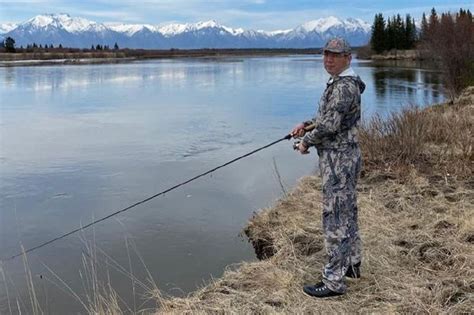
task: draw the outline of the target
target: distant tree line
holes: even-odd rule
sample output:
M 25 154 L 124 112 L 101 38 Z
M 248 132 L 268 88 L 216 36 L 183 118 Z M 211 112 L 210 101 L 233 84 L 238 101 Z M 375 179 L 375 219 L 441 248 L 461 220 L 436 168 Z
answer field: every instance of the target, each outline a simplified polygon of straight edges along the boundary
M 90 49 L 67 48 L 63 48 L 62 44 L 57 45 L 55 48 L 53 44 L 45 44 L 44 46 L 41 44 L 38 45 L 37 43 L 27 44 L 25 49 L 22 45 L 18 49 L 15 45 L 15 41 L 12 37 L 8 37 L 0 43 L 0 51 L 4 51 L 8 53 L 23 52 L 58 52 L 71 51 L 69 52 L 77 51 L 81 51 L 85 52 L 90 50 L 91 51 L 106 51 L 110 50 L 109 45 L 102 45 L 98 44 L 96 45 L 92 45 Z M 120 50 L 117 41 L 114 45 L 113 50 Z
M 386 21 L 382 13 L 380 13 L 375 15 L 371 36 L 371 48 L 378 53 L 393 49 L 410 49 L 414 48 L 417 40 L 417 33 L 414 19 L 408 13 L 404 20 L 399 13 Z
M 92 45 L 90 49 L 91 50 L 102 50 L 106 51 L 110 50 L 109 46 L 107 45 L 103 45 L 103 46 L 99 44 L 95 45 L 97 46 Z M 115 42 L 113 50 L 114 49 L 115 50 L 119 50 L 119 47 L 117 43 L 116 44 Z

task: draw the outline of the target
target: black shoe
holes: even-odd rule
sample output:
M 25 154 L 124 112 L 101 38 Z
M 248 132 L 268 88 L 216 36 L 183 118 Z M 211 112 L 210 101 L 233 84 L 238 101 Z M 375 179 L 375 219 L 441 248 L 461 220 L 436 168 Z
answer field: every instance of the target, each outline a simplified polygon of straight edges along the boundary
M 361 264 L 360 262 L 358 263 L 348 267 L 348 269 L 346 272 L 345 276 L 351 278 L 357 279 L 361 277 L 360 268 Z
M 314 297 L 322 298 L 336 296 L 342 295 L 344 293 L 341 293 L 335 292 L 329 289 L 324 283 L 321 282 L 313 286 L 308 285 L 303 287 L 303 291 L 307 294 Z

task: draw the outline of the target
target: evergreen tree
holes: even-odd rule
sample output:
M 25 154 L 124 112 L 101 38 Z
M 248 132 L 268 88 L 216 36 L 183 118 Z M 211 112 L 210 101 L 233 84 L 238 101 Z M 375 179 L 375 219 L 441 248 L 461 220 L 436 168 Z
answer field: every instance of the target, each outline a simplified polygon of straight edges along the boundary
M 415 43 L 416 39 L 416 28 L 415 24 L 414 19 L 411 18 L 410 14 L 406 14 L 405 25 L 405 39 L 404 43 L 405 49 L 410 49 L 414 48 Z
M 376 52 L 379 53 L 383 52 L 386 48 L 385 27 L 385 22 L 382 13 L 380 13 L 375 15 L 374 22 L 372 27 L 371 44 L 372 49 Z
M 62 44 L 59 44 L 58 48 L 61 49 L 63 48 Z
M 428 28 L 429 28 L 428 22 L 426 18 L 426 14 L 423 12 L 421 23 L 421 25 L 420 40 L 422 41 L 426 40 L 428 32 Z
M 119 50 L 119 47 L 116 41 L 114 45 L 114 50 Z
M 91 47 L 92 52 L 94 49 L 95 51 L 95 48 L 93 44 Z
M 98 50 L 102 50 L 102 46 L 99 44 L 97 44 L 95 49 Z
M 387 27 L 385 33 L 385 43 L 386 50 L 390 50 L 395 48 L 395 40 L 394 42 L 395 36 L 395 22 L 394 17 L 392 18 L 388 18 L 387 23 Z
M 397 14 L 396 18 L 395 15 L 393 21 L 394 33 L 393 37 L 394 35 L 393 41 L 394 45 L 393 45 L 395 49 L 402 49 L 406 46 L 405 43 L 405 26 L 400 14 Z
M 439 23 L 439 21 L 437 13 L 435 9 L 436 8 L 432 8 L 431 13 L 429 18 L 428 27 L 427 39 L 430 40 L 432 40 L 433 36 L 437 31 Z
M 7 37 L 4 41 L 4 45 L 6 52 L 12 52 L 12 53 L 16 51 L 15 46 L 15 40 L 11 37 Z

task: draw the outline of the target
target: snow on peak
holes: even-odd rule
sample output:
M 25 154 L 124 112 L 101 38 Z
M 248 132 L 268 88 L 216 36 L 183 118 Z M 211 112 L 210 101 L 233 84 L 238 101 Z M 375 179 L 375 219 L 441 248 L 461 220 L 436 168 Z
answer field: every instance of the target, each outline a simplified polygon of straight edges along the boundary
M 129 36 L 133 36 L 136 33 L 144 30 L 148 30 L 152 32 L 156 32 L 157 28 L 155 26 L 148 24 L 123 24 L 112 23 L 108 24 L 105 24 L 108 28 L 116 32 L 123 33 Z
M 4 34 L 9 32 L 17 27 L 18 25 L 14 23 L 2 23 L 4 24 L 0 24 L 0 34 Z
M 195 25 L 196 29 L 211 28 L 217 28 L 222 26 L 214 20 L 208 20 L 210 21 L 200 22 L 196 23 Z
M 333 16 L 328 17 L 319 19 L 307 22 L 296 28 L 301 31 L 308 32 L 312 32 L 314 31 L 319 33 L 323 33 L 334 27 L 342 27 L 348 30 L 353 31 L 360 28 L 367 32 L 370 31 L 371 27 L 370 24 L 360 19 L 356 19 L 350 18 L 343 20 Z
M 171 37 L 183 33 L 202 30 L 202 29 L 213 28 L 219 28 L 233 35 L 238 35 L 244 33 L 244 29 L 241 28 L 235 29 L 221 25 L 217 21 L 213 20 L 208 21 L 193 23 L 179 24 L 170 24 L 160 27 L 157 31 L 166 37 Z
M 284 30 L 266 31 L 261 30 L 257 31 L 259 32 L 266 35 L 270 36 L 285 35 L 293 31 L 293 29 L 286 29 L 288 30 Z
M 45 14 L 36 16 L 21 25 L 27 26 L 31 26 L 35 28 L 45 28 L 49 27 L 62 28 L 69 32 L 75 33 L 85 31 L 92 30 L 97 31 L 101 31 L 105 30 L 105 26 L 101 24 L 82 18 L 73 18 L 68 14 L 63 13 L 59 14 Z
M 187 31 L 189 27 L 190 24 L 179 24 L 175 23 L 177 24 L 170 24 L 160 27 L 158 30 L 161 34 L 167 37 L 170 37 Z
M 342 25 L 343 23 L 339 18 L 332 16 L 330 16 L 326 18 L 322 18 L 304 23 L 299 28 L 307 32 L 317 31 L 318 32 L 324 32 L 328 30 L 329 28 Z
M 345 20 L 345 24 L 348 29 L 354 30 L 358 28 L 362 28 L 364 31 L 369 32 L 370 32 L 371 28 L 371 25 L 363 20 L 358 18 L 357 19 L 351 18 L 347 18 L 349 19 Z

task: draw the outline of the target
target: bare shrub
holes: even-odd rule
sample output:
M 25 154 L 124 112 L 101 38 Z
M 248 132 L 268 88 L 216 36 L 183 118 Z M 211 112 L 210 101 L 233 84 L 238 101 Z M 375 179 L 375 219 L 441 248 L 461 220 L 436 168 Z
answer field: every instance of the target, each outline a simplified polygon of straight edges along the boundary
M 377 115 L 368 122 L 363 124 L 361 128 L 360 135 L 362 150 L 364 154 L 364 162 L 366 166 L 373 167 L 380 166 L 388 168 L 403 164 L 412 164 L 423 158 L 422 154 L 424 142 L 426 138 L 427 113 L 417 107 L 412 106 L 404 109 L 398 113 L 393 113 L 386 119 Z
M 449 12 L 438 15 L 433 8 L 425 33 L 421 35 L 423 39 L 422 45 L 429 51 L 434 59 L 438 61 L 445 75 L 444 76 L 445 85 L 452 99 L 456 96 L 466 87 L 474 83 L 474 23 L 472 13 L 468 10 L 460 10 L 456 15 Z

